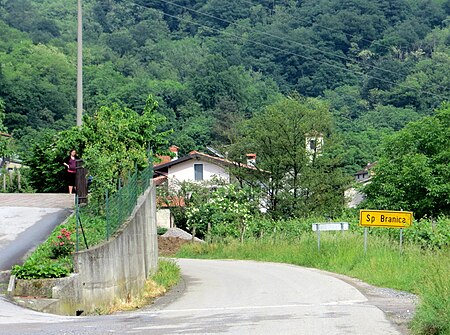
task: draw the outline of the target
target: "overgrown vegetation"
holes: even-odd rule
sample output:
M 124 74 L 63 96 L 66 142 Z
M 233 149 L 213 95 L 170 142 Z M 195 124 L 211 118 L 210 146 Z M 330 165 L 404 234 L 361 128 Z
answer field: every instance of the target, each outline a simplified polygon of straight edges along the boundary
M 65 277 L 73 271 L 73 262 L 71 253 L 74 249 L 74 242 L 73 235 L 68 232 L 74 232 L 74 224 L 68 223 L 56 227 L 46 241 L 38 246 L 34 252 L 27 258 L 23 265 L 17 265 L 12 268 L 12 273 L 19 279 L 29 279 L 56 278 Z M 64 236 L 64 238 L 58 238 Z
M 407 209 L 414 212 L 415 217 L 419 218 L 426 216 L 432 218 L 441 215 L 450 215 L 450 104 L 444 104 L 441 108 L 437 109 L 434 115 L 409 124 L 402 130 L 389 138 L 384 143 L 380 161 L 375 168 L 375 174 L 371 183 L 366 186 L 364 190 L 367 195 L 366 207 L 379 209 L 388 208 L 394 210 Z

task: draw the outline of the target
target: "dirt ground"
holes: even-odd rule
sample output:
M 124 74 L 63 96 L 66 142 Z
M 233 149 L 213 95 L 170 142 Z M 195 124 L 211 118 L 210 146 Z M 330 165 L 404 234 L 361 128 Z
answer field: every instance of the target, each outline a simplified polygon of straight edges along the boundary
M 176 237 L 170 237 L 158 236 L 158 247 L 159 255 L 162 256 L 174 256 L 183 245 L 187 243 L 196 243 L 189 240 L 183 239 Z

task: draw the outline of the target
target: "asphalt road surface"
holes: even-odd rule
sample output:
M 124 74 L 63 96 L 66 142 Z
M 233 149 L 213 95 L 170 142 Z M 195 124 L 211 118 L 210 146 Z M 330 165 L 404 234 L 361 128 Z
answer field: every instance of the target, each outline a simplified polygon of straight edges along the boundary
M 0 207 L 0 271 L 10 270 L 13 265 L 22 264 L 24 256 L 44 241 L 45 241 L 54 228 L 68 217 L 70 213 L 69 209 L 55 208 L 16 207 Z
M 290 265 L 247 261 L 193 260 L 181 259 L 177 261 L 182 268 L 183 282 L 177 289 L 143 310 L 107 316 L 85 317 L 70 317 L 52 316 L 23 309 L 0 300 L 0 334 L 171 334 L 310 334 L 314 335 L 321 334 L 333 335 L 337 334 L 380 335 L 400 334 L 379 309 L 371 304 L 357 289 L 341 280 L 318 271 Z

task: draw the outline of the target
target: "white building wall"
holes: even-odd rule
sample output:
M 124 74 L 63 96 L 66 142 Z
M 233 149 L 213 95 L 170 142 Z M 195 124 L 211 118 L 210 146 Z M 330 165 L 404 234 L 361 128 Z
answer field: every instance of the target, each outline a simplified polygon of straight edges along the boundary
M 156 211 L 156 221 L 157 227 L 168 228 L 166 229 L 173 228 L 173 221 L 171 212 L 169 208 L 161 208 Z
M 185 181 L 195 181 L 194 168 L 194 164 L 203 164 L 203 181 L 211 180 L 215 176 L 222 179 L 226 180 L 228 182 L 230 181 L 230 177 L 228 172 L 222 167 L 205 161 L 195 159 L 191 159 L 173 166 L 168 169 L 168 175 L 169 183 L 174 180 L 176 180 L 180 182 Z

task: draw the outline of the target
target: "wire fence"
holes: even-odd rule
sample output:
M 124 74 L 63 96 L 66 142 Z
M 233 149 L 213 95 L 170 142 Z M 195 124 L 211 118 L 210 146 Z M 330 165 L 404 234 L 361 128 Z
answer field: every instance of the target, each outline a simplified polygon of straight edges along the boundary
M 106 205 L 105 210 L 106 218 L 106 238 L 108 239 L 122 224 L 128 217 L 136 206 L 138 197 L 149 187 L 151 178 L 153 173 L 153 168 L 150 166 L 141 171 L 136 170 L 133 174 L 127 177 L 123 186 L 120 178 L 117 192 L 110 196 L 107 190 L 105 196 Z
M 106 190 L 103 204 L 98 204 L 94 205 L 105 209 L 100 215 L 97 207 L 94 211 L 90 206 L 92 205 L 83 206 L 79 204 L 77 196 L 76 201 L 76 250 L 87 249 L 91 246 L 102 242 L 109 239 L 122 225 L 132 212 L 136 205 L 139 197 L 150 185 L 153 174 L 153 169 L 151 165 L 140 171 L 136 169 L 133 174 L 129 174 L 126 178 L 118 179 L 117 190 L 112 194 Z

